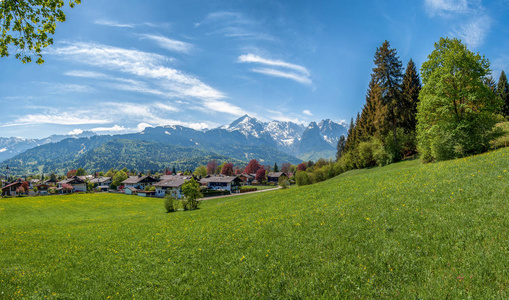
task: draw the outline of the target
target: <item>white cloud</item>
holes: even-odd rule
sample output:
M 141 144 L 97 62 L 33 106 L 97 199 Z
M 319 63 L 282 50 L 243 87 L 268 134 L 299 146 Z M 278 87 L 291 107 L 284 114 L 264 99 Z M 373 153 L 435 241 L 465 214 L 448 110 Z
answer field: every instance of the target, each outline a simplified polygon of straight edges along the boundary
M 153 126 L 147 123 L 139 123 L 137 126 L 137 130 L 141 132 L 142 131 L 143 131 L 148 127 L 153 127 Z
M 147 39 L 153 41 L 162 48 L 166 49 L 166 50 L 184 53 L 188 53 L 193 49 L 193 45 L 188 43 L 172 39 L 159 35 L 146 34 L 142 34 L 140 35 L 141 39 Z
M 133 28 L 136 26 L 132 24 L 120 23 L 115 21 L 107 20 L 95 20 L 94 23 L 98 25 L 109 26 L 113 27 L 128 28 Z
M 291 73 L 278 70 L 274 69 L 264 68 L 260 68 L 262 69 L 252 69 L 253 72 L 259 73 L 271 76 L 285 78 L 293 80 L 303 84 L 311 84 L 312 82 L 307 76 L 303 76 L 295 73 Z
M 238 57 L 238 62 L 245 63 L 254 63 L 278 68 L 279 69 L 271 68 L 255 68 L 251 69 L 251 71 L 271 76 L 285 78 L 293 80 L 303 84 L 311 84 L 310 73 L 305 67 L 295 64 L 290 63 L 280 60 L 274 60 L 261 57 L 257 55 L 251 54 L 246 54 Z
M 7 148 L 2 148 L 1 150 L 0 148 L 0 153 L 8 151 L 7 150 Z
M 69 132 L 68 131 L 68 135 L 78 135 L 83 133 L 83 130 L 79 129 L 75 129 L 73 130 Z
M 89 117 L 82 113 L 73 113 L 61 112 L 59 113 L 35 114 L 31 114 L 19 117 L 12 123 L 8 123 L 2 126 L 3 127 L 17 126 L 26 125 L 47 124 L 68 125 L 100 124 L 110 123 L 111 121 L 107 119 L 102 119 L 94 117 Z M 89 113 L 92 115 L 94 113 Z
M 99 127 L 90 129 L 91 131 L 96 132 L 114 132 L 127 131 L 128 129 L 123 126 L 115 125 L 111 127 Z
M 69 71 L 64 73 L 65 75 L 70 76 L 78 77 L 91 78 L 107 78 L 108 76 L 102 73 L 90 71 L 72 70 L 74 71 Z
M 314 116 L 313 115 L 309 110 L 303 110 L 303 114 L 310 116 Z
M 453 34 L 462 40 L 467 46 L 472 48 L 476 48 L 482 45 L 487 34 L 490 28 L 491 23 L 491 19 L 486 16 L 481 16 L 470 21 L 460 26 L 459 29 L 454 30 Z
M 179 70 L 168 67 L 167 64 L 173 60 L 159 54 L 143 52 L 138 50 L 128 49 L 90 43 L 76 43 L 69 43 L 65 46 L 52 49 L 49 53 L 77 62 L 99 67 L 113 71 L 119 71 L 127 74 L 136 76 L 157 87 L 155 90 L 142 85 L 124 84 L 108 84 L 111 88 L 136 91 L 152 94 L 168 98 L 194 98 L 200 100 L 202 106 L 207 107 L 218 112 L 224 112 L 223 108 L 216 106 L 210 106 L 210 101 L 217 101 L 226 97 L 223 93 L 204 83 L 195 77 Z M 228 103 L 229 107 L 234 108 L 226 112 L 234 115 L 242 109 L 232 104 Z
M 449 35 L 459 38 L 470 48 L 476 48 L 482 45 L 490 29 L 492 21 L 490 17 L 487 13 L 481 1 L 477 0 L 424 0 L 426 9 L 429 16 L 433 17 L 437 15 L 446 20 L 450 20 L 453 28 Z
M 180 110 L 174 106 L 173 106 L 159 102 L 153 104 L 154 107 L 165 111 L 176 112 Z
M 272 60 L 264 58 L 261 57 L 253 54 L 245 54 L 247 55 L 242 55 L 238 57 L 238 61 L 244 63 L 258 63 L 271 66 L 280 67 L 291 69 L 302 73 L 307 76 L 311 75 L 310 74 L 308 70 L 304 67 L 299 65 L 294 64 L 279 60 Z
M 425 0 L 425 4 L 427 12 L 432 16 L 437 14 L 443 16 L 450 13 L 463 13 L 467 12 L 469 8 L 467 0 Z

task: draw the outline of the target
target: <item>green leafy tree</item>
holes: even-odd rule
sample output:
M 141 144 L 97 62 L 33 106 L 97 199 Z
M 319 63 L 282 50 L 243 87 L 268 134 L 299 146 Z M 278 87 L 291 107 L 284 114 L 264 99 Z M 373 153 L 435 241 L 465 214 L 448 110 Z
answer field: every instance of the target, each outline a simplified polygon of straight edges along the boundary
M 50 180 L 51 182 L 55 182 L 57 181 L 57 177 L 55 173 L 51 173 L 50 176 Z
M 87 175 L 85 170 L 82 168 L 78 168 L 76 171 L 76 176 L 83 176 Z
M 202 165 L 198 167 L 197 167 L 194 172 L 194 175 L 203 177 L 207 176 L 207 170 L 206 166 Z
M 423 87 L 420 93 L 419 98 L 417 119 L 418 123 L 417 129 L 418 149 L 424 161 L 433 161 L 449 159 L 475 153 L 479 153 L 489 149 L 490 141 L 497 136 L 494 127 L 497 121 L 496 114 L 500 109 L 501 102 L 484 82 L 484 78 L 490 74 L 489 61 L 482 56 L 469 51 L 466 46 L 458 39 L 442 38 L 435 44 L 435 48 L 421 68 Z
M 502 113 L 506 118 L 509 117 L 509 86 L 506 75 L 504 71 L 502 71 L 500 75 L 496 91 L 498 96 L 502 102 Z
M 44 61 L 41 53 L 43 48 L 53 44 L 53 38 L 49 37 L 55 33 L 57 22 L 65 22 L 66 16 L 62 9 L 65 5 L 63 0 L 2 0 L 0 3 L 0 19 L 2 31 L 0 38 L 0 56 L 5 57 L 9 56 L 9 45 L 15 46 L 17 52 L 14 56 L 24 63 L 28 63 L 32 61 L 31 55 L 35 55 L 37 58 L 36 64 L 42 64 Z M 70 0 L 69 5 L 71 8 L 82 1 L 80 0 Z
M 189 209 L 192 210 L 198 208 L 199 202 L 196 200 L 204 196 L 201 192 L 200 185 L 194 178 L 192 178 L 186 182 L 182 185 L 182 190 L 186 198 L 183 205 L 185 210 Z
M 127 174 L 123 171 L 121 170 L 114 175 L 112 181 L 112 185 L 115 187 L 121 186 L 121 183 L 128 178 Z

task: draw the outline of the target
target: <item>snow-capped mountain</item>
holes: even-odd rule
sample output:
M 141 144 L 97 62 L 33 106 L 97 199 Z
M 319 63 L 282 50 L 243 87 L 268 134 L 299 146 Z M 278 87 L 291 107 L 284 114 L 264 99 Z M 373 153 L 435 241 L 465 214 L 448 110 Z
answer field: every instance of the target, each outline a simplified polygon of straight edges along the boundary
M 109 141 L 116 138 L 134 141 L 148 141 L 166 144 L 197 148 L 239 159 L 255 158 L 264 159 L 270 161 L 278 157 L 279 161 L 315 160 L 322 157 L 327 158 L 334 156 L 337 142 L 341 135 L 346 135 L 347 129 L 346 124 L 339 124 L 327 119 L 317 123 L 312 121 L 307 127 L 292 122 L 280 121 L 262 122 L 245 114 L 228 125 L 205 131 L 200 131 L 182 126 L 172 125 L 157 127 L 147 127 L 143 132 L 110 136 L 98 136 L 94 141 L 93 147 Z M 63 140 L 71 138 L 81 138 L 95 136 L 94 132 L 80 132 L 79 134 L 69 135 L 53 135 L 47 138 L 41 139 L 0 138 L 0 161 L 6 160 L 33 148 L 51 143 L 60 143 L 63 147 L 67 147 Z M 91 145 L 88 149 L 93 149 Z
M 262 122 L 248 115 L 244 115 L 230 124 L 219 128 L 231 132 L 237 132 L 241 133 L 248 138 L 252 137 L 263 140 L 271 140 L 275 142 L 278 149 L 290 154 L 300 156 L 309 152 L 322 153 L 325 151 L 334 151 L 340 136 L 347 134 L 347 128 L 346 124 L 335 123 L 329 119 L 323 120 L 317 124 L 316 122 L 312 122 L 306 127 L 302 125 L 291 122 L 276 121 L 266 122 Z

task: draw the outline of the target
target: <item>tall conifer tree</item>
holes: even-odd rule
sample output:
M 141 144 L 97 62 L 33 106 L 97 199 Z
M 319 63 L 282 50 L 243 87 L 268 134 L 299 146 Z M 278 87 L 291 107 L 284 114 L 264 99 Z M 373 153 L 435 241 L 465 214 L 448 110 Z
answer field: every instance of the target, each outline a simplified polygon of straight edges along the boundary
M 403 109 L 401 117 L 401 127 L 403 127 L 406 133 L 415 132 L 416 128 L 416 120 L 417 106 L 419 93 L 421 89 L 421 84 L 419 76 L 414 63 L 411 58 L 407 65 L 406 71 L 403 77 L 402 92 L 402 103 Z
M 348 151 L 354 148 L 353 144 L 354 146 L 353 140 L 355 139 L 354 134 L 354 130 L 355 126 L 353 118 L 351 118 L 351 120 L 349 128 L 347 132 L 348 133 L 347 138 L 345 144 L 344 151 Z
M 384 132 L 393 132 L 394 144 L 397 144 L 396 130 L 401 118 L 401 86 L 403 74 L 402 73 L 402 64 L 395 49 L 391 49 L 388 41 L 384 41 L 381 47 L 377 48 L 374 61 L 375 65 L 373 69 L 373 76 L 375 81 L 379 86 L 381 90 L 381 101 L 384 106 L 386 106 L 386 117 L 389 127 L 385 128 Z
M 502 113 L 505 117 L 509 117 L 509 86 L 506 75 L 504 71 L 502 71 L 500 75 L 497 87 L 497 93 L 498 97 L 500 97 L 503 103 L 502 112 Z
M 337 147 L 336 160 L 337 162 L 340 159 L 344 152 L 345 148 L 345 144 L 346 140 L 344 135 L 341 135 L 338 141 Z

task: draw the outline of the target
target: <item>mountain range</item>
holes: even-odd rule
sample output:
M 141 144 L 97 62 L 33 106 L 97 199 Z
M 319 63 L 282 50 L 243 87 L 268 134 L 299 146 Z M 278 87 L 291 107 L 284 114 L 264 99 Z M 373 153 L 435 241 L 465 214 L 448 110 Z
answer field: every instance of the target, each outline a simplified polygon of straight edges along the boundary
M 90 170 L 126 167 L 140 170 L 147 169 L 156 170 L 173 165 L 183 169 L 191 169 L 214 158 L 220 162 L 229 161 L 241 164 L 255 158 L 263 164 L 269 164 L 289 162 L 295 164 L 305 160 L 334 157 L 338 138 L 347 132 L 347 125 L 336 123 L 330 120 L 324 120 L 318 123 L 312 122 L 306 127 L 296 123 L 279 121 L 263 122 L 246 115 L 227 125 L 204 131 L 200 131 L 182 126 L 174 125 L 155 127 L 147 127 L 143 132 L 117 135 L 97 135 L 92 132 L 86 132 L 76 135 L 54 135 L 44 139 L 0 138 L 0 160 L 15 172 L 22 174 L 57 172 L 61 173 L 68 169 L 80 167 Z

